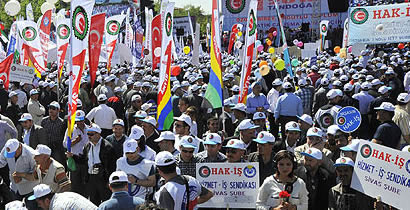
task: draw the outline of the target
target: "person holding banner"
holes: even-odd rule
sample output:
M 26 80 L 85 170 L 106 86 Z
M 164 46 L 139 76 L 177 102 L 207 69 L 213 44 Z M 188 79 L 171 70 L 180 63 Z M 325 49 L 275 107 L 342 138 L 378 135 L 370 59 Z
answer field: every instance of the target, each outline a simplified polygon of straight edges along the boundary
M 266 178 L 259 190 L 257 198 L 256 207 L 257 210 L 308 210 L 308 193 L 305 182 L 301 179 L 294 175 L 297 165 L 296 159 L 294 155 L 290 151 L 283 150 L 274 155 L 274 162 L 275 174 Z M 290 197 L 284 198 L 279 198 L 283 193 L 290 194 Z

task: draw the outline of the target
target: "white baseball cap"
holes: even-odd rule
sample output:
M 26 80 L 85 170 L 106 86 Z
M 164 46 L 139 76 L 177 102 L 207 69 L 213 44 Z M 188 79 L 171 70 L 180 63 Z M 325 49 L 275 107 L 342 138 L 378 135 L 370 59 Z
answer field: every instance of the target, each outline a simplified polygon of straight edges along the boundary
M 265 113 L 261 112 L 255 112 L 253 116 L 253 120 L 264 119 L 266 119 L 266 117 Z
M 410 100 L 410 94 L 406 93 L 400 93 L 397 98 L 397 101 L 403 103 L 408 103 Z
M 279 86 L 283 84 L 283 83 L 280 78 L 276 78 L 272 83 L 273 86 Z
M 28 196 L 28 200 L 34 200 L 42 197 L 47 195 L 52 192 L 51 188 L 48 185 L 44 184 L 40 184 L 38 185 L 33 188 L 34 194 L 29 197 Z
M 81 110 L 77 110 L 76 113 L 75 121 L 78 122 L 79 121 L 83 121 L 85 118 L 85 112 Z
M 266 131 L 261 131 L 257 136 L 257 138 L 252 140 L 260 144 L 273 143 L 275 142 L 275 137 L 270 133 Z
M 22 117 L 18 120 L 21 122 L 23 122 L 28 120 L 32 120 L 33 119 L 31 114 L 29 113 L 24 113 L 20 116 Z
M 20 145 L 20 142 L 16 139 L 9 139 L 4 146 L 5 150 L 4 151 L 4 157 L 7 158 L 14 158 L 16 151 Z
M 146 117 L 147 118 L 141 120 L 141 121 L 149 124 L 155 127 L 156 127 L 157 122 L 155 118 L 151 116 L 150 116 Z
M 283 84 L 283 88 L 286 89 L 292 88 L 292 84 L 290 82 L 286 82 L 284 83 Z
M 343 89 L 345 92 L 349 92 L 353 90 L 354 86 L 352 84 L 348 83 L 346 83 L 343 88 Z
M 130 139 L 126 140 L 123 144 L 123 152 L 124 154 L 129 153 L 133 153 L 137 150 L 138 146 L 138 142 L 134 139 Z
M 235 92 L 239 92 L 240 90 L 240 89 L 238 85 L 233 85 L 231 89 L 231 91 Z
M 298 123 L 294 121 L 289 121 L 291 122 L 286 123 L 285 127 L 285 131 L 299 131 L 299 132 L 301 131 Z
M 50 107 L 54 107 L 58 109 L 60 109 L 60 106 L 58 102 L 54 101 L 52 102 L 47 106 Z
M 382 87 L 379 87 L 378 91 L 380 94 L 384 94 L 388 92 L 388 91 L 392 89 L 391 87 L 384 86 L 380 86 Z
M 360 139 L 352 139 L 351 143 L 345 146 L 340 148 L 340 150 L 348 152 L 346 151 L 349 151 L 358 152 L 360 141 Z
M 132 102 L 137 100 L 142 98 L 141 97 L 141 96 L 137 94 L 135 96 L 134 94 L 131 98 L 131 100 Z
M 162 151 L 158 153 L 155 158 L 155 165 L 158 166 L 167 166 L 175 163 L 175 159 L 173 155 L 170 152 L 166 151 Z
M 227 148 L 231 148 L 243 150 L 246 150 L 246 146 L 244 142 L 238 139 L 232 139 L 227 142 L 226 146 L 223 147 Z
M 109 184 L 121 182 L 125 182 L 128 183 L 128 179 L 127 174 L 123 171 L 116 171 L 112 173 L 109 178 Z
M 107 100 L 107 96 L 104 94 L 100 94 L 97 99 L 99 101 L 103 101 Z
M 238 129 L 239 131 L 243 130 L 252 129 L 258 128 L 259 126 L 254 124 L 250 119 L 246 119 L 244 120 L 238 125 Z
M 169 131 L 163 131 L 162 133 L 161 131 L 160 137 L 154 140 L 154 142 L 160 142 L 164 140 L 175 141 L 175 134 L 173 132 Z
M 26 206 L 24 205 L 26 204 L 21 201 L 17 200 L 9 202 L 5 206 L 5 210 L 27 210 Z M 0 81 L 2 81 L 1 79 Z
M 322 159 L 323 154 L 319 149 L 315 148 L 308 148 L 305 152 L 301 152 L 300 154 L 306 156 L 308 156 L 315 159 L 320 160 Z
M 192 125 L 192 121 L 189 115 L 186 114 L 182 114 L 182 115 L 178 117 L 174 117 L 174 120 L 179 121 L 185 122 L 187 125 L 191 127 Z
M 135 125 L 131 128 L 130 136 L 129 134 L 129 139 L 133 139 L 138 140 L 144 135 L 144 130 L 140 127 L 141 126 Z
M 231 109 L 234 110 L 238 110 L 244 112 L 246 112 L 246 105 L 242 103 L 239 103 L 235 104 L 235 106 Z
M 87 128 L 87 132 L 92 131 L 92 132 L 101 133 L 102 130 L 101 129 L 97 124 L 94 123 L 93 122 L 89 128 Z
M 117 119 L 115 120 L 114 120 L 112 125 L 114 126 L 115 125 L 120 125 L 124 127 L 124 121 L 121 119 Z
M 313 125 L 313 121 L 311 116 L 306 114 L 303 114 L 303 115 L 299 117 L 300 116 L 297 116 L 299 120 L 303 121 L 308 124 L 311 125 Z
M 47 145 L 39 144 L 38 144 L 35 151 L 34 150 L 34 155 L 40 155 L 45 154 L 50 156 L 51 154 L 51 150 Z
M 321 129 L 316 127 L 312 127 L 308 129 L 307 134 L 308 138 L 309 136 L 313 136 L 322 137 L 323 135 L 323 133 Z
M 333 99 L 338 96 L 342 97 L 343 96 L 343 92 L 341 90 L 337 89 L 331 89 L 326 95 L 327 98 L 329 99 Z
M 371 85 L 374 86 L 384 84 L 384 83 L 379 80 L 379 79 L 375 79 L 371 81 Z
M 208 133 L 205 138 L 205 140 L 203 144 L 208 145 L 214 145 L 221 144 L 222 142 L 220 135 L 216 133 Z
M 303 87 L 303 86 L 307 85 L 307 83 L 306 79 L 302 79 L 298 81 L 298 85 Z
M 31 90 L 30 91 L 30 97 L 32 95 L 39 94 L 38 90 L 37 89 L 33 89 Z
M 134 115 L 134 117 L 141 119 L 143 119 L 147 117 L 149 115 L 144 111 L 141 110 L 137 111 Z
M 336 125 L 332 125 L 328 127 L 327 130 L 327 134 L 335 135 L 338 130 L 339 132 L 340 128 Z
M 183 136 L 180 140 L 180 146 L 184 147 L 185 148 L 194 148 L 195 150 L 196 146 L 194 143 L 194 140 L 192 136 Z
M 395 107 L 392 103 L 388 102 L 383 102 L 379 107 L 373 108 L 376 110 L 382 110 L 392 112 L 394 112 L 395 108 Z
M 337 159 L 334 165 L 335 167 L 344 166 L 349 166 L 354 167 L 354 163 L 353 160 L 347 157 L 341 157 Z
M 9 98 L 13 97 L 14 96 L 18 96 L 18 93 L 15 91 L 11 91 L 9 94 Z

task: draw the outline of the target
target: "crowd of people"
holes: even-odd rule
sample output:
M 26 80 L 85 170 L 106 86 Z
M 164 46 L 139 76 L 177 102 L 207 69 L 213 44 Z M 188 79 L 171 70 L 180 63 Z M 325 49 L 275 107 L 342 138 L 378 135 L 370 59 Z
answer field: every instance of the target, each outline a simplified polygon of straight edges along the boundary
M 237 56 L 222 53 L 223 89 L 223 107 L 213 109 L 204 97 L 210 75 L 210 55 L 201 55 L 199 67 L 192 65 L 190 56 L 183 56 L 174 62 L 181 68 L 181 74 L 171 77 L 173 124 L 169 130 L 157 130 L 157 96 L 160 69 L 152 70 L 152 63 L 144 59 L 135 66 L 124 63 L 109 70 L 101 62 L 93 88 L 87 69 L 82 77 L 72 137 L 69 141 L 67 129 L 68 72 L 63 72 L 61 82 L 57 82 L 58 74 L 55 63 L 34 84 L 12 83 L 7 91 L 4 86 L 4 81 L 0 80 L 0 164 L 2 205 L 7 209 L 179 209 L 192 208 L 211 199 L 215 195 L 195 178 L 197 163 L 221 163 L 258 162 L 260 184 L 255 209 L 374 209 L 393 208 L 350 187 L 357 152 L 360 140 L 370 141 L 398 150 L 409 151 L 410 135 L 410 72 L 408 67 L 410 44 L 399 50 L 395 45 L 388 44 L 362 51 L 360 56 L 349 55 L 345 60 L 325 52 L 318 54 L 316 63 L 307 58 L 301 59 L 299 65 L 294 68 L 294 77 L 275 70 L 274 63 L 275 56 L 265 52 L 260 53 L 252 63 L 251 84 L 246 103 L 239 103 L 240 81 L 242 63 Z M 350 105 L 360 111 L 362 120 L 359 129 L 352 133 L 345 133 L 336 124 L 336 116 L 339 110 Z M 267 75 L 261 76 L 259 64 L 266 61 L 270 70 Z M 291 195 L 287 200 L 279 198 L 279 194 L 284 190 Z

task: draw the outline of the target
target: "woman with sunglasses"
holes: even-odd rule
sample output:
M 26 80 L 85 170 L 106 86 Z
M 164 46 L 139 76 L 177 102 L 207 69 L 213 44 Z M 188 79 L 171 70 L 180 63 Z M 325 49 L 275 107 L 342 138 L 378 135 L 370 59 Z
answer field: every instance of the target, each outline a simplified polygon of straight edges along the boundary
M 308 210 L 308 193 L 304 181 L 293 174 L 297 166 L 296 160 L 294 154 L 286 150 L 281 150 L 275 155 L 274 159 L 274 163 L 275 171 L 274 175 L 267 177 L 262 185 L 259 189 L 256 205 L 258 210 Z M 281 195 L 286 194 L 290 195 L 288 198 Z

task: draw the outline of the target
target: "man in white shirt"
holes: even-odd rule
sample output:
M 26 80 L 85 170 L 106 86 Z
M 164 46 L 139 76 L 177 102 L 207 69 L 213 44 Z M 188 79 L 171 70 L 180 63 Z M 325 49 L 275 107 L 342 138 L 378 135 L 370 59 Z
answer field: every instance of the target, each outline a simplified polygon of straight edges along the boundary
M 278 78 L 273 81 L 272 86 L 273 86 L 271 90 L 268 92 L 267 97 L 268 102 L 270 107 L 269 108 L 267 111 L 268 111 L 268 117 L 270 128 L 270 133 L 271 133 L 276 137 L 274 138 L 278 138 L 279 128 L 279 126 L 275 123 L 274 112 L 274 111 L 276 108 L 277 101 L 279 97 L 281 89 L 282 89 L 282 83 L 281 79 Z
M 117 117 L 114 110 L 106 105 L 107 97 L 106 95 L 102 94 L 100 94 L 97 99 L 98 100 L 99 106 L 96 107 L 91 110 L 86 116 L 87 119 L 96 123 L 102 129 L 101 136 L 104 138 L 111 134 L 112 134 L 112 124 Z
M 39 97 L 39 92 L 36 90 L 38 89 L 32 89 L 30 92 L 30 99 L 27 108 L 28 112 L 33 116 L 33 123 L 37 125 L 41 125 L 41 122 L 45 113 L 45 109 L 43 105 L 41 105 L 38 99 Z

